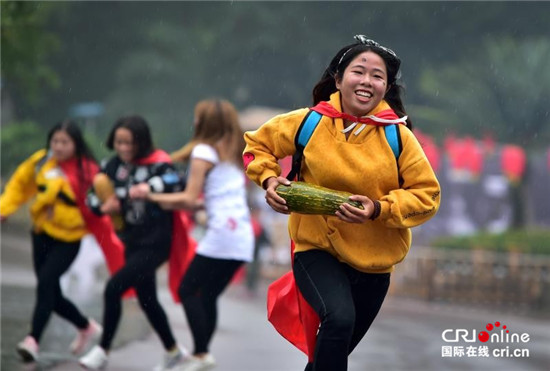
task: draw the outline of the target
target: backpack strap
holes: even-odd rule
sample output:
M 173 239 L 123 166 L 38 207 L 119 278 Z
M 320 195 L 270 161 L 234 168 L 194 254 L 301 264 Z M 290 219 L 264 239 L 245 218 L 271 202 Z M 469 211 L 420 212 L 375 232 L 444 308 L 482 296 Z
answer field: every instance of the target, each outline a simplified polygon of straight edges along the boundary
M 286 178 L 290 180 L 298 179 L 300 172 L 304 149 L 321 119 L 323 115 L 315 111 L 310 110 L 303 120 L 299 127 L 295 137 L 295 143 L 296 151 L 292 157 L 292 166 Z M 399 134 L 398 124 L 384 126 L 386 138 L 397 161 L 402 151 L 401 137 Z
M 389 144 L 396 159 L 398 159 L 400 154 L 402 150 L 402 145 L 401 138 L 399 132 L 398 124 L 394 124 L 392 125 L 388 125 L 384 127 L 386 138 Z
M 311 109 L 306 115 L 299 127 L 295 137 L 295 143 L 296 151 L 292 157 L 292 165 L 291 169 L 287 175 L 286 178 L 290 180 L 298 179 L 300 172 L 304 149 L 321 119 L 323 115 Z
M 391 148 L 396 160 L 396 165 L 399 170 L 399 166 L 397 162 L 402 151 L 402 143 L 398 124 L 389 125 L 384 127 L 387 142 Z M 398 170 L 398 182 L 400 187 L 403 185 L 404 181 L 401 176 Z

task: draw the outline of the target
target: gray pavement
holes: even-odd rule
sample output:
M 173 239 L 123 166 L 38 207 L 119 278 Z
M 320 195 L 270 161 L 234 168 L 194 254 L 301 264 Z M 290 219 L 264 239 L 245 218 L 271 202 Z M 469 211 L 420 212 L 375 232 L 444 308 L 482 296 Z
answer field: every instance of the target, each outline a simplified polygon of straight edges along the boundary
M 550 318 L 530 318 L 517 313 L 498 313 L 487 310 L 418 301 L 389 296 L 370 331 L 350 357 L 349 371 L 381 370 L 542 370 L 548 370 L 550 363 Z M 302 370 L 306 360 L 305 356 L 277 334 L 266 319 L 264 282 L 253 296 L 242 285 L 232 285 L 220 300 L 218 328 L 211 346 L 211 351 L 218 361 L 218 371 L 287 371 Z M 2 233 L 2 370 L 45 370 L 66 371 L 79 369 L 76 359 L 69 356 L 67 349 L 74 332 L 67 323 L 55 318 L 51 321 L 42 346 L 45 353 L 38 365 L 24 366 L 14 362 L 13 345 L 24 335 L 30 314 L 34 281 L 26 259 L 30 260 L 30 248 L 25 251 L 23 239 Z M 150 330 L 141 312 L 131 300 L 125 303 L 124 320 L 116 339 L 116 348 L 111 351 L 108 370 L 117 371 L 152 370 L 162 357 L 162 348 L 159 340 Z M 497 322 L 507 326 L 511 333 L 528 334 L 529 342 L 495 341 L 491 343 L 467 342 L 463 339 L 452 343 L 453 335 L 462 329 L 469 338 L 474 331 L 481 332 L 487 324 Z M 173 304 L 166 289 L 161 289 L 159 296 L 166 309 L 178 341 L 188 348 L 192 344 L 187 323 L 180 305 Z M 91 315 L 99 315 L 101 306 L 100 294 L 102 282 L 98 282 L 98 291 L 93 293 L 95 299 L 80 306 Z M 489 353 L 487 357 L 482 356 L 483 346 L 487 346 Z M 447 329 L 451 330 L 444 341 L 441 334 Z M 520 350 L 524 357 L 509 357 Z M 443 356 L 442 351 L 451 350 L 451 356 Z M 163 281 L 164 272 L 159 272 L 159 279 Z M 165 288 L 165 283 L 160 281 L 159 286 Z

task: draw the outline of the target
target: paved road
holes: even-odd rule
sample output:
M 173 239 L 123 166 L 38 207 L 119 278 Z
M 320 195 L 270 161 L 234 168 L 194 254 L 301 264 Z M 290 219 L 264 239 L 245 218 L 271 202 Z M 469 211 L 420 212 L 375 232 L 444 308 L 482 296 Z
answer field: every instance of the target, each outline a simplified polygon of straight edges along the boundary
M 500 314 L 484 310 L 430 303 L 389 296 L 372 328 L 350 358 L 349 371 L 384 370 L 426 370 L 547 370 L 550 363 L 550 321 L 546 318 L 528 318 L 514 313 Z M 218 362 L 218 371 L 287 371 L 302 370 L 305 363 L 305 356 L 280 337 L 266 321 L 265 306 L 265 284 L 254 297 L 239 285 L 233 285 L 221 299 L 219 309 L 219 327 L 212 344 L 212 351 Z M 47 334 L 48 343 L 42 346 L 46 354 L 38 365 L 22 367 L 11 359 L 14 342 L 26 332 L 24 322 L 28 321 L 32 299 L 33 282 L 28 265 L 24 264 L 26 252 L 20 247 L 26 244 L 21 239 L 2 235 L 2 370 L 29 370 L 33 369 L 62 371 L 79 370 L 76 360 L 70 357 L 66 349 L 74 332 L 65 322 L 55 319 L 51 322 Z M 117 348 L 112 351 L 108 370 L 115 371 L 152 370 L 162 356 L 160 343 L 155 334 L 151 333 L 141 313 L 132 302 L 126 302 L 125 319 L 117 338 Z M 462 339 L 457 342 L 450 342 L 457 330 L 462 329 L 470 337 L 473 331 L 482 332 L 486 324 L 498 322 L 508 327 L 511 334 L 528 334 L 529 342 L 467 342 Z M 166 290 L 159 293 L 179 341 L 188 347 L 191 343 L 188 327 L 181 308 L 172 302 Z M 100 314 L 100 288 L 95 300 L 82 305 L 93 314 Z M 455 351 L 455 355 L 448 357 L 441 356 L 443 350 Z M 523 351 L 523 357 L 507 357 L 515 351 Z M 449 342 L 442 340 L 442 333 L 447 329 L 453 330 L 447 333 Z M 481 357 L 485 345 L 489 352 L 487 357 Z M 465 354 L 459 357 L 461 349 Z M 161 271 L 159 278 L 165 277 Z

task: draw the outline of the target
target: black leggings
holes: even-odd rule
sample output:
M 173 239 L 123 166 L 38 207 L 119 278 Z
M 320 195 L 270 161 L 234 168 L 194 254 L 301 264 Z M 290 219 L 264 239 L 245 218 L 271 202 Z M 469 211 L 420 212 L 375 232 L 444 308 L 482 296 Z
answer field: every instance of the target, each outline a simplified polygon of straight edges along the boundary
M 318 250 L 295 253 L 293 270 L 296 283 L 304 298 L 320 317 L 320 327 L 317 337 L 313 363 L 307 365 L 306 370 L 346 371 L 347 367 L 348 356 L 364 336 L 377 315 L 386 295 L 390 280 L 390 274 L 372 274 L 360 272 L 341 262 L 327 252 Z
M 103 349 L 109 350 L 120 320 L 122 309 L 122 295 L 131 287 L 135 288 L 139 303 L 149 322 L 160 338 L 166 351 L 173 348 L 176 343 L 165 313 L 157 298 L 156 283 L 156 269 L 168 259 L 169 249 L 156 245 L 155 246 L 143 247 L 133 250 L 127 246 L 125 265 L 113 275 L 106 285 L 104 293 L 104 309 L 103 322 L 104 330 L 100 344 Z
M 179 288 L 179 295 L 183 305 L 194 341 L 194 354 L 207 353 L 208 347 L 216 327 L 217 321 L 217 299 L 229 283 L 234 274 L 244 261 L 217 259 L 196 255 L 190 265 Z
M 30 334 L 38 343 L 53 311 L 80 329 L 85 329 L 88 325 L 88 319 L 82 315 L 75 305 L 63 296 L 60 285 L 60 278 L 67 270 L 75 259 L 80 249 L 80 240 L 68 243 L 57 240 L 46 234 L 42 233 L 40 234 L 32 233 L 33 259 L 34 270 L 37 278 L 36 303 L 34 309 L 32 320 L 32 328 Z

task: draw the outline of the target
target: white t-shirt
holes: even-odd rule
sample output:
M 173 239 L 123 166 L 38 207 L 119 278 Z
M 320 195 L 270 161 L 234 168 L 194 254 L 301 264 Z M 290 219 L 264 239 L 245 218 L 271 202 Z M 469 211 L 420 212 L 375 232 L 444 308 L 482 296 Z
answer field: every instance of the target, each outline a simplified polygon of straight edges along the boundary
M 191 154 L 191 159 L 202 159 L 215 165 L 207 174 L 203 190 L 204 192 L 205 207 L 208 218 L 206 233 L 198 243 L 197 253 L 204 256 L 214 258 L 240 260 L 248 262 L 253 261 L 254 238 L 249 209 L 246 198 L 245 177 L 243 170 L 229 162 L 221 162 L 217 152 L 212 146 L 205 144 L 197 144 Z

